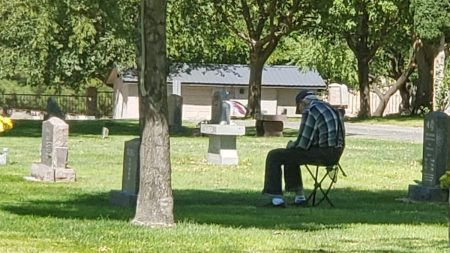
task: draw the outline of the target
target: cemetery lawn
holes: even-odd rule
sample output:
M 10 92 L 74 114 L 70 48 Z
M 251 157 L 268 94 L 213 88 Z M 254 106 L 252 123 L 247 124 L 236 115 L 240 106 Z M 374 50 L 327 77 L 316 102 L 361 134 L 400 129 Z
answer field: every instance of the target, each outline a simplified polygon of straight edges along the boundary
M 421 167 L 422 145 L 418 143 L 378 140 L 347 137 L 347 147 L 340 162 L 349 177 L 339 176 L 337 185 L 330 195 L 337 208 L 330 208 L 326 202 L 318 207 L 299 208 L 289 205 L 284 210 L 265 206 L 269 200 L 260 193 L 263 185 L 265 156 L 270 149 L 284 146 L 289 139 L 295 138 L 295 131 L 287 131 L 282 138 L 254 137 L 255 128 L 247 128 L 247 135 L 237 139 L 240 164 L 236 166 L 217 166 L 207 164 L 205 159 L 207 150 L 208 137 L 191 137 L 189 128 L 185 134 L 173 134 L 171 138 L 172 179 L 176 228 L 153 229 L 131 225 L 130 221 L 135 213 L 132 209 L 109 205 L 109 192 L 121 188 L 123 153 L 124 142 L 138 136 L 138 123 L 131 121 L 69 121 L 69 166 L 77 171 L 77 183 L 45 183 L 24 181 L 23 177 L 30 175 L 31 164 L 39 161 L 41 121 L 16 121 L 15 129 L 0 135 L 0 147 L 10 148 L 9 163 L 0 167 L 0 252 L 317 252 L 447 252 L 448 232 L 447 218 L 448 203 L 407 203 L 397 200 L 406 197 L 408 186 L 421 178 Z M 101 128 L 106 125 L 110 130 L 109 138 L 101 139 Z M 306 190 L 311 189 L 311 178 L 304 172 Z M 294 196 L 288 196 L 288 205 Z
M 351 122 L 369 124 L 392 125 L 402 126 L 413 127 L 423 127 L 424 117 L 420 115 L 405 116 L 401 115 L 393 115 L 389 116 L 380 117 L 360 118 L 350 118 L 346 119 L 347 122 Z

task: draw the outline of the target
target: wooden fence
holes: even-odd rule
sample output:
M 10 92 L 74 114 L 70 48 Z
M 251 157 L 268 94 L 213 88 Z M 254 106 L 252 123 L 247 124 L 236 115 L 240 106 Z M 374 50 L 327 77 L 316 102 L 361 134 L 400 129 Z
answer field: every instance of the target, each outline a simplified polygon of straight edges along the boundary
M 349 91 L 348 100 L 349 104 L 347 109 L 346 110 L 346 114 L 351 115 L 357 115 L 360 109 L 360 98 L 359 91 Z M 394 114 L 399 113 L 399 107 L 401 103 L 402 100 L 399 92 L 397 91 L 390 99 L 383 114 L 383 115 Z M 370 103 L 371 113 L 375 112 L 380 102 L 380 100 L 378 96 L 373 92 L 371 92 L 370 95 Z

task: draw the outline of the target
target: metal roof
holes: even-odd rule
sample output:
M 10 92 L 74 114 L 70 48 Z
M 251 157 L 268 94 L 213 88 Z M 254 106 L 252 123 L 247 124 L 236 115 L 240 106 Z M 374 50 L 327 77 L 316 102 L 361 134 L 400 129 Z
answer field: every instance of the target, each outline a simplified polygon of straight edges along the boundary
M 178 81 L 184 84 L 213 85 L 248 85 L 249 79 L 250 69 L 248 65 L 207 64 L 177 64 L 172 66 L 168 78 L 168 82 Z M 288 66 L 274 65 L 272 66 L 266 65 L 263 70 L 262 83 L 263 86 L 299 87 L 321 88 L 325 88 L 326 84 L 317 71 L 313 70 L 302 70 L 295 66 Z M 130 70 L 122 73 L 122 79 L 126 82 L 137 82 L 137 78 L 136 71 Z

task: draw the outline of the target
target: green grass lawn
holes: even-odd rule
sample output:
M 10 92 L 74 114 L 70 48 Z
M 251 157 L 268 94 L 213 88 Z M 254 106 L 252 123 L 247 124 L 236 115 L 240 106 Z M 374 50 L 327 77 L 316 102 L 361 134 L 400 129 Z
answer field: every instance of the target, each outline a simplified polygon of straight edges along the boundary
M 395 115 L 391 115 L 393 116 L 378 117 L 362 118 L 364 119 L 358 118 L 348 118 L 347 121 L 350 122 L 358 123 L 371 124 L 379 124 L 394 125 L 412 127 L 423 127 L 424 116 L 420 115 L 407 116 Z
M 331 208 L 325 202 L 318 207 L 298 208 L 291 205 L 284 209 L 265 207 L 269 200 L 260 194 L 263 182 L 265 156 L 270 149 L 284 146 L 287 141 L 294 138 L 296 132 L 290 131 L 282 138 L 272 138 L 254 137 L 254 128 L 248 128 L 248 134 L 237 139 L 240 164 L 236 166 L 218 166 L 206 164 L 208 137 L 189 137 L 189 128 L 186 134 L 174 134 L 171 138 L 172 184 L 175 204 L 174 211 L 177 225 L 173 228 L 155 229 L 134 226 L 129 223 L 135 212 L 131 209 L 109 205 L 109 192 L 121 188 L 123 153 L 124 142 L 138 136 L 137 122 L 123 121 L 70 121 L 69 166 L 77 171 L 77 183 L 45 183 L 24 181 L 23 177 L 30 174 L 31 163 L 39 161 L 41 121 L 17 121 L 14 130 L 0 136 L 0 147 L 10 147 L 10 164 L 0 167 L 0 252 L 365 252 L 446 252 L 448 239 L 447 213 L 449 204 L 427 203 L 406 203 L 396 200 L 407 195 L 407 186 L 420 177 L 422 145 L 417 143 L 366 139 L 347 137 L 347 146 L 340 163 L 349 177 L 340 176 L 331 197 L 337 208 Z M 110 128 L 110 138 L 101 139 L 101 129 L 104 125 Z M 312 180 L 304 173 L 305 184 L 310 190 Z

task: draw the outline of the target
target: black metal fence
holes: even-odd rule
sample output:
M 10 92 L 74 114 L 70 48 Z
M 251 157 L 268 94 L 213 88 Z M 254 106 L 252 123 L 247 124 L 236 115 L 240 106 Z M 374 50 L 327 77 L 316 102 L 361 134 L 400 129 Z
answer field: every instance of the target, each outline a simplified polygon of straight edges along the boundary
M 5 107 L 11 109 L 19 109 L 30 110 L 45 111 L 48 99 L 54 96 L 58 104 L 65 113 L 86 115 L 91 114 L 94 112 L 96 117 L 112 117 L 113 105 L 113 92 L 97 92 L 97 97 L 73 95 L 47 95 L 25 94 L 21 94 L 11 93 L 13 94 L 0 93 L 0 107 Z M 92 108 L 92 101 L 94 104 L 94 108 Z M 89 109 L 88 103 L 91 104 Z

